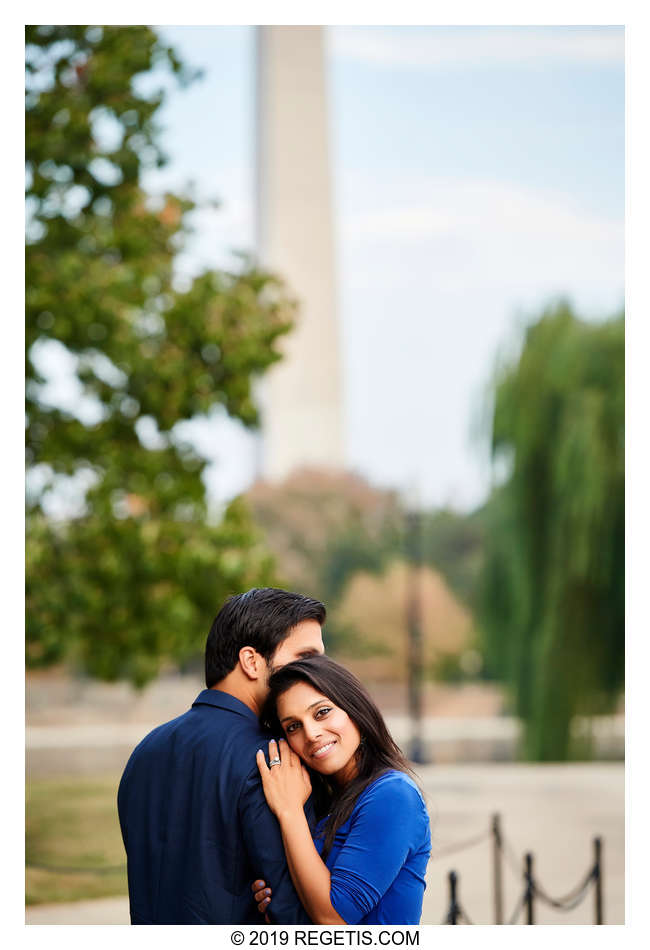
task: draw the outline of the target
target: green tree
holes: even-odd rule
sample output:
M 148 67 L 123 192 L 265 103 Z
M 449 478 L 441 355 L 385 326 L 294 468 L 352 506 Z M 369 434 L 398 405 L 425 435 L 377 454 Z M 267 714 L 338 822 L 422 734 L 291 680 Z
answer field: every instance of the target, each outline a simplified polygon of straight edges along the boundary
M 624 670 L 624 316 L 597 325 L 580 321 L 563 301 L 544 312 L 540 320 L 528 329 L 520 359 L 500 372 L 496 386 L 492 441 L 494 455 L 509 464 L 512 472 L 504 484 L 495 491 L 484 512 L 485 556 L 482 589 L 482 626 L 489 669 L 511 684 L 516 711 L 525 722 L 524 755 L 535 760 L 565 760 L 576 751 L 571 742 L 570 724 L 573 717 L 610 711 L 623 686 Z
M 335 652 L 354 636 L 354 631 L 340 623 L 337 610 L 349 579 L 358 571 L 381 572 L 393 553 L 401 550 L 401 514 L 396 493 L 375 488 L 358 475 L 307 468 L 292 473 L 280 484 L 257 483 L 247 494 L 246 498 L 268 546 L 272 552 L 283 583 L 287 586 L 306 591 L 323 601 L 328 608 L 327 637 L 328 651 Z
M 26 159 L 27 201 L 26 296 L 28 513 L 27 656 L 29 664 L 49 664 L 68 657 L 97 677 L 147 682 L 165 661 L 181 662 L 199 649 L 216 608 L 229 592 L 272 580 L 271 563 L 257 539 L 244 504 L 237 499 L 213 524 L 208 516 L 202 474 L 206 462 L 179 434 L 178 423 L 208 414 L 217 407 L 251 427 L 258 421 L 250 384 L 278 358 L 277 340 L 292 327 L 293 308 L 280 281 L 245 261 L 238 273 L 207 271 L 181 286 L 174 274 L 174 261 L 189 231 L 188 216 L 195 204 L 187 195 L 149 196 L 142 187 L 142 172 L 165 163 L 156 116 L 171 82 L 185 84 L 195 77 L 148 27 L 30 26 L 26 28 Z M 82 394 L 77 412 L 64 411 L 49 398 L 42 364 L 55 345 L 69 358 Z M 47 501 L 66 478 L 86 479 L 85 503 L 75 517 L 49 517 Z M 149 92 L 157 75 L 161 87 Z

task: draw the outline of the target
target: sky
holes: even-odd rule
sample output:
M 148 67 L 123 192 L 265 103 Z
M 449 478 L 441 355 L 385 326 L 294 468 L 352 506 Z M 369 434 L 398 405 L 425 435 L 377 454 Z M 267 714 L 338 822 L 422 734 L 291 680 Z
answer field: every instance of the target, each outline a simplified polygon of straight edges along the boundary
M 598 321 L 624 306 L 624 31 L 622 27 L 338 27 L 325 28 L 326 60 L 347 465 L 378 486 L 397 489 L 411 502 L 470 510 L 486 500 L 494 476 L 489 463 L 490 383 L 498 357 L 515 353 L 523 327 L 554 299 L 567 296 L 581 316 Z M 171 92 L 159 116 L 170 164 L 143 181 L 152 192 L 194 183 L 199 197 L 220 199 L 220 206 L 194 215 L 195 236 L 179 263 L 179 272 L 194 273 L 206 267 L 237 265 L 236 251 L 254 250 L 255 85 L 254 26 L 179 26 L 157 28 L 189 64 L 204 69 L 204 78 L 185 90 Z M 208 421 L 185 424 L 185 433 L 211 461 L 206 478 L 213 501 L 225 501 L 249 486 L 254 477 L 255 442 L 239 425 L 216 414 Z

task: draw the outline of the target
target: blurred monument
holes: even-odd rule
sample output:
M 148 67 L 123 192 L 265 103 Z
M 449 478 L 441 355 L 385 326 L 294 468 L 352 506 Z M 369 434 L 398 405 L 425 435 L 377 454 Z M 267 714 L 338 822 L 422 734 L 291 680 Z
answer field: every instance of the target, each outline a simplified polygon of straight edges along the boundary
M 281 480 L 297 467 L 310 466 L 342 469 L 344 462 L 340 361 L 337 323 L 331 191 L 322 26 L 262 26 L 257 28 L 257 248 L 261 265 L 283 275 L 299 301 L 299 314 L 296 328 L 283 343 L 284 359 L 271 370 L 259 390 L 263 422 L 262 450 L 258 475 L 270 481 Z

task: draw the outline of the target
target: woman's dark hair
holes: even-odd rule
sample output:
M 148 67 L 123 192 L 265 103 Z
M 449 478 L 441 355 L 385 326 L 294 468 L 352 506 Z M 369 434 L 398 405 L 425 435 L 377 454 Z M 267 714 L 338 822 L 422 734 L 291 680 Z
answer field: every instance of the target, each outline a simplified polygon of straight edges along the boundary
M 277 649 L 297 624 L 305 620 L 316 620 L 322 627 L 326 618 L 326 609 L 321 602 L 297 593 L 275 588 L 254 588 L 246 592 L 230 597 L 222 607 L 213 622 L 207 638 L 205 653 L 205 671 L 206 685 L 209 689 L 227 676 L 236 666 L 240 650 L 246 646 L 252 646 L 269 663 Z
M 314 655 L 293 662 L 275 671 L 269 679 L 270 692 L 261 715 L 262 723 L 278 736 L 283 732 L 277 716 L 277 699 L 296 683 L 303 682 L 310 685 L 348 714 L 361 733 L 361 742 L 356 752 L 357 776 L 340 789 L 325 776 L 310 769 L 315 809 L 319 819 L 325 815 L 329 816 L 323 830 L 324 844 L 322 856 L 325 860 L 332 846 L 338 828 L 348 819 L 359 796 L 368 785 L 388 770 L 398 770 L 413 775 L 405 757 L 390 735 L 380 711 L 362 684 L 350 671 L 326 656 Z

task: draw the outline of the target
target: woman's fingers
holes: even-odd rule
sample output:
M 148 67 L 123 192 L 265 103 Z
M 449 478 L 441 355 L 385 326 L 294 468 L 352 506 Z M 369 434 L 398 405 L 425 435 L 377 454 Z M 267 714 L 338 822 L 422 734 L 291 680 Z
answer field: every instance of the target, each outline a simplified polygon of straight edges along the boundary
M 286 740 L 280 738 L 279 743 L 274 739 L 269 741 L 268 752 L 268 765 L 263 750 L 258 750 L 256 756 L 258 767 L 263 779 L 268 778 L 271 772 L 274 767 L 294 767 L 300 764 L 300 759 L 294 754 Z M 275 764 L 271 764 L 275 759 Z M 280 760 L 278 764 L 277 759 Z
M 271 900 L 272 891 L 270 887 L 266 887 L 266 883 L 262 880 L 258 878 L 251 886 L 255 900 L 258 904 L 258 911 L 263 914 Z
M 261 749 L 256 752 L 256 760 L 263 783 L 270 770 L 265 758 L 263 751 Z
M 280 755 L 283 763 L 291 766 L 295 766 L 300 761 L 297 755 L 295 754 L 286 740 L 280 738 Z
M 269 743 L 269 762 L 276 758 L 280 758 L 280 765 L 291 765 L 295 764 L 296 758 L 289 745 L 284 739 L 280 739 L 278 743 L 274 738 Z

